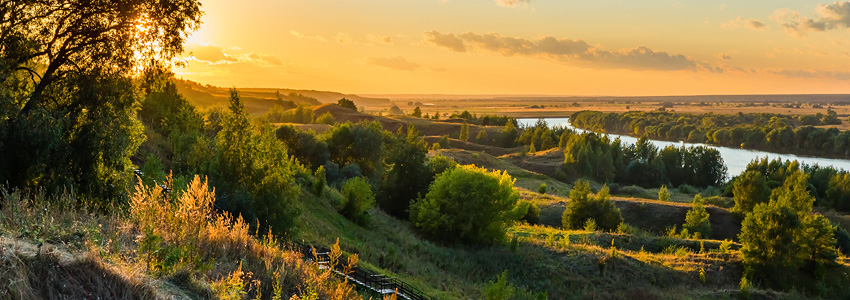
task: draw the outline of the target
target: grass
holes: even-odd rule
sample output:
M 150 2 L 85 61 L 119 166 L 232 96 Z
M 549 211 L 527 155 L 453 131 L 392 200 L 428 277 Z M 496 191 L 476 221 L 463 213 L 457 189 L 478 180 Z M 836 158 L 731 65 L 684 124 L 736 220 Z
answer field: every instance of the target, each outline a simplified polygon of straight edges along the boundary
M 196 176 L 184 193 L 177 195 L 163 195 L 158 187 L 137 186 L 130 196 L 131 202 L 128 209 L 114 209 L 111 215 L 98 215 L 87 212 L 72 193 L 63 193 L 51 198 L 43 193 L 2 192 L 2 208 L 0 212 L 0 236 L 7 243 L 0 245 L 0 260 L 4 261 L 0 282 L 12 299 L 28 299 L 32 295 L 41 295 L 47 298 L 84 298 L 99 294 L 100 298 L 145 299 L 156 293 L 157 297 L 239 299 L 247 297 L 269 299 L 346 299 L 359 298 L 351 286 L 333 277 L 330 272 L 304 261 L 300 253 L 292 250 L 273 236 L 251 233 L 247 224 L 240 218 L 214 212 L 212 205 L 214 193 L 210 187 Z

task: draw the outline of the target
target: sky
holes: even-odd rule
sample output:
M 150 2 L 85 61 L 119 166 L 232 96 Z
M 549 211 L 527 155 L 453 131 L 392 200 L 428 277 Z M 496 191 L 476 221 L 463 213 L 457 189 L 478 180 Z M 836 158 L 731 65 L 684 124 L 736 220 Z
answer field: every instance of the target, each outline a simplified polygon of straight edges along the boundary
M 618 96 L 748 94 L 827 94 L 850 93 L 850 1 L 771 0 L 725 1 L 683 1 L 629 0 L 625 1 L 523 0 L 202 0 L 203 25 L 186 40 L 185 66 L 172 69 L 178 77 L 223 87 L 261 87 L 324 90 L 358 94 L 449 94 L 604 95 Z

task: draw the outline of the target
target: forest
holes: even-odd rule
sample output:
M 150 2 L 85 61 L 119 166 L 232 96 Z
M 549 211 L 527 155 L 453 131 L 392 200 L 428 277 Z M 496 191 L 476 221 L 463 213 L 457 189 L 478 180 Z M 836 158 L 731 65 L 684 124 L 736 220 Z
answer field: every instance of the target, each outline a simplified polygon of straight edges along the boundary
M 786 115 L 765 113 L 735 114 L 696 114 L 654 111 L 647 112 L 606 113 L 595 111 L 582 111 L 574 113 L 570 119 L 573 125 L 580 128 L 610 133 L 646 137 L 652 139 L 710 144 L 737 148 L 762 150 L 776 152 L 839 158 L 850 158 L 850 132 L 832 128 L 814 127 L 822 125 L 842 124 L 835 111 L 828 109 L 827 114 L 807 115 Z

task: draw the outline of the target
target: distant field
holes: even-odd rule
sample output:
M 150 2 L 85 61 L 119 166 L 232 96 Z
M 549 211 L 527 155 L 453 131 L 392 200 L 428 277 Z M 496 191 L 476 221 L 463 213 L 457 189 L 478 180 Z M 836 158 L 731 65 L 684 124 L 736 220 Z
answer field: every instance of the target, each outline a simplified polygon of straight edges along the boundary
M 661 108 L 664 102 L 673 103 L 672 107 L 666 107 L 668 111 L 700 114 L 705 113 L 725 114 L 742 113 L 769 113 L 793 115 L 825 114 L 828 108 L 835 110 L 844 124 L 833 126 L 842 130 L 850 130 L 850 125 L 847 119 L 850 115 L 850 98 L 834 97 L 799 97 L 810 101 L 794 101 L 790 98 L 767 97 L 761 100 L 755 100 L 733 96 L 728 100 L 719 95 L 718 98 L 703 98 L 679 100 L 659 98 L 525 98 L 507 99 L 501 98 L 479 99 L 399 99 L 384 95 L 406 113 L 411 113 L 418 105 L 424 114 L 432 115 L 439 112 L 442 120 L 446 118 L 443 114 L 459 113 L 465 110 L 479 114 L 506 115 L 519 118 L 556 117 L 566 117 L 577 111 L 588 110 L 607 112 L 652 111 Z M 373 106 L 365 108 L 367 112 L 387 114 L 391 106 Z

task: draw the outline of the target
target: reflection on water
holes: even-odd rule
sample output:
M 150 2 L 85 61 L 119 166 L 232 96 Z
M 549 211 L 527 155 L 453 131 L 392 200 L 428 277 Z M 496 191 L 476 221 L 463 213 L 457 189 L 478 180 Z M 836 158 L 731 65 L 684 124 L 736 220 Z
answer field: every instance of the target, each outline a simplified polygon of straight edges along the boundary
M 831 166 L 838 169 L 850 170 L 850 160 L 799 156 L 791 154 L 783 154 L 754 150 L 740 149 L 702 144 L 695 143 L 675 142 L 655 140 L 650 140 L 656 147 L 663 148 L 669 145 L 682 146 L 704 146 L 713 148 L 719 151 L 728 169 L 728 176 L 736 176 L 744 171 L 748 163 L 757 158 L 762 158 L 767 157 L 770 159 L 780 158 L 784 160 L 796 160 L 802 163 L 812 165 L 816 164 L 822 166 Z M 578 132 L 584 132 L 585 130 L 572 127 L 569 118 L 543 118 L 550 127 L 559 126 L 576 130 Z M 638 139 L 634 137 L 614 134 L 609 134 L 611 139 L 619 137 L 624 143 L 635 144 Z M 521 126 L 532 126 L 539 120 L 530 118 L 516 119 Z

